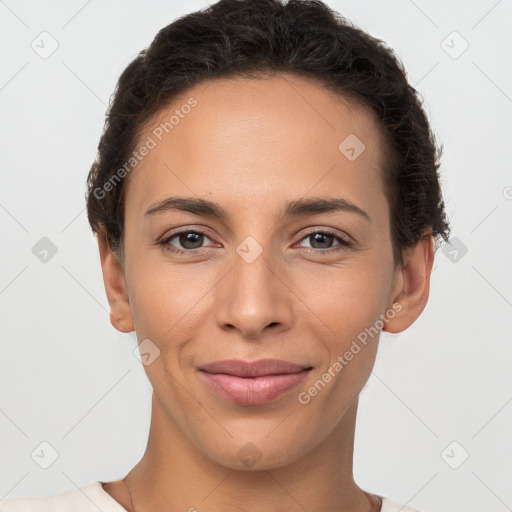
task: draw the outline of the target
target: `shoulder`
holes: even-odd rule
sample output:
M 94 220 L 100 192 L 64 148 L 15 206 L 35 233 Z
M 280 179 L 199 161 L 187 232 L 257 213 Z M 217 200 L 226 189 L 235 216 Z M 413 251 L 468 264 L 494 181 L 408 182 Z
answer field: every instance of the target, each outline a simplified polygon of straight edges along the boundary
M 380 512 L 427 512 L 427 511 L 414 508 L 400 504 L 394 501 L 388 497 L 378 494 L 378 495 L 382 500 L 382 506 Z
M 71 510 L 74 512 L 98 512 L 99 509 L 103 512 L 127 512 L 124 508 L 112 498 L 104 491 L 100 481 L 92 481 L 80 487 L 62 492 L 50 497 L 16 497 L 0 499 L 0 512 L 68 512 Z

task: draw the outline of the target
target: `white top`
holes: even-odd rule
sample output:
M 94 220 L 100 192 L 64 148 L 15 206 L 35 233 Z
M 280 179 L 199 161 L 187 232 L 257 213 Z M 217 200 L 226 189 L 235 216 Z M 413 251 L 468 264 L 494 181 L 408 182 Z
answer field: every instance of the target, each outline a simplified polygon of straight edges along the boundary
M 99 512 L 128 512 L 102 488 L 102 481 L 92 481 L 78 488 L 59 493 L 52 497 L 13 497 L 0 499 L 0 512 Z M 409 507 L 405 507 L 393 501 L 387 497 L 377 494 L 382 500 L 382 506 L 380 512 L 426 512 Z

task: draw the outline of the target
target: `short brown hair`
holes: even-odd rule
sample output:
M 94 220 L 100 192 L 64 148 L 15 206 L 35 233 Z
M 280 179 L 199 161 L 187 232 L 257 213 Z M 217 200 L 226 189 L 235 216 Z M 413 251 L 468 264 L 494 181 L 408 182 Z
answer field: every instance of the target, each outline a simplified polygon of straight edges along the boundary
M 207 8 L 181 17 L 159 31 L 147 49 L 142 50 L 121 74 L 107 115 L 96 158 L 88 175 L 86 196 L 88 220 L 93 231 L 104 233 L 114 254 L 122 257 L 124 230 L 124 177 L 114 186 L 106 187 L 129 159 L 147 121 L 180 94 L 204 80 L 261 74 L 290 73 L 314 80 L 341 95 L 362 102 L 377 114 L 386 142 L 385 152 L 388 157 L 383 171 L 391 215 L 390 226 L 395 264 L 403 264 L 402 251 L 427 236 L 448 241 L 450 229 L 446 216 L 438 175 L 442 147 L 437 146 L 417 91 L 409 84 L 401 61 L 384 42 L 371 36 L 318 0 L 221 0 Z

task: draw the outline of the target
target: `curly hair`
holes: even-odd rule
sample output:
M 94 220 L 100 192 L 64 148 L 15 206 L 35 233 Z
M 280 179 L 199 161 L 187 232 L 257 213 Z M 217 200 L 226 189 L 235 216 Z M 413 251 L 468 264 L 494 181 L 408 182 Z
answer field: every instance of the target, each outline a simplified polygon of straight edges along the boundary
M 253 78 L 266 74 L 290 73 L 317 83 L 338 94 L 373 109 L 383 134 L 385 159 L 383 172 L 386 195 L 390 210 L 390 230 L 395 264 L 403 265 L 403 250 L 413 246 L 422 238 L 433 236 L 437 245 L 440 238 L 448 241 L 450 233 L 439 181 L 439 171 L 442 146 L 438 147 L 418 93 L 409 83 L 401 60 L 384 42 L 368 34 L 318 0 L 221 0 L 207 8 L 182 16 L 160 30 L 148 47 L 140 52 L 121 74 L 108 109 L 97 155 L 88 175 L 86 197 L 88 219 L 93 232 L 105 236 L 113 253 L 122 261 L 124 232 L 124 191 L 129 172 L 125 168 L 148 121 L 188 89 L 204 81 L 217 78 L 248 77 Z

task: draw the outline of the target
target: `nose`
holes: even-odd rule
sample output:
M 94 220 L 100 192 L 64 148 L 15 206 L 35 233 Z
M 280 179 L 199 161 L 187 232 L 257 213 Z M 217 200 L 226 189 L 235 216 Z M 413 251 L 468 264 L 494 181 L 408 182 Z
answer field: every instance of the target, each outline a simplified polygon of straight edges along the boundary
M 269 335 L 274 336 L 283 331 L 290 329 L 293 319 L 293 293 L 287 285 L 286 269 L 277 258 L 272 259 L 263 252 L 253 261 L 244 258 L 237 253 L 234 254 L 231 270 L 227 274 L 215 288 L 216 320 L 218 326 L 225 331 L 235 331 L 244 338 L 253 340 L 260 339 Z

